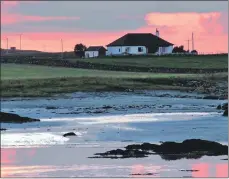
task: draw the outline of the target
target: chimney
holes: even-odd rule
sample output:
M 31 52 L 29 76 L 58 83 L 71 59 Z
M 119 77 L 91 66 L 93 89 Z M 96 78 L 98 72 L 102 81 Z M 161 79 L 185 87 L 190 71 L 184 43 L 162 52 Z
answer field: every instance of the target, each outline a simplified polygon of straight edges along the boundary
M 156 36 L 159 37 L 159 32 L 157 28 L 156 31 Z

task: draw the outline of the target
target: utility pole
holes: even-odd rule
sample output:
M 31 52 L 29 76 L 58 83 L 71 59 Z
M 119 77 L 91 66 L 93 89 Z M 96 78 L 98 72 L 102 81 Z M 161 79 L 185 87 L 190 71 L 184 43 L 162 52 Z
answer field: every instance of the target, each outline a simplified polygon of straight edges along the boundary
M 63 40 L 61 38 L 61 53 L 62 51 L 61 57 L 63 60 Z
M 194 50 L 194 36 L 192 31 L 192 50 Z
M 6 38 L 7 45 L 7 49 L 6 53 L 8 54 L 8 38 Z
M 22 38 L 21 40 L 22 34 L 20 34 L 20 51 L 21 49 L 21 44 Z
M 189 40 L 185 40 L 188 42 L 188 53 L 189 51 L 189 41 L 191 40 L 187 39 Z
M 44 45 L 43 44 L 44 52 L 46 51 L 46 46 Z

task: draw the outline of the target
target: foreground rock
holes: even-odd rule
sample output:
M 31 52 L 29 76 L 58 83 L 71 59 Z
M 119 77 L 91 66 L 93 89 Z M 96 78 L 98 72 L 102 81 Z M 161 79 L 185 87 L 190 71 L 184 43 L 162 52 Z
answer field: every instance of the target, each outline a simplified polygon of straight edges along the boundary
M 71 136 L 75 136 L 77 135 L 73 132 L 70 132 L 65 134 L 64 133 L 63 137 Z
M 226 103 L 222 105 L 222 110 L 227 110 L 228 108 L 228 103 Z
M 149 155 L 155 155 L 155 154 L 159 155 L 165 160 L 175 160 L 184 158 L 189 159 L 197 159 L 202 157 L 203 156 L 213 156 L 228 155 L 228 146 L 224 145 L 221 144 L 216 142 L 198 139 L 188 139 L 190 140 L 186 140 L 181 143 L 173 142 L 165 142 L 159 145 L 155 144 L 146 143 L 129 145 L 125 147 L 125 150 L 120 149 L 114 150 L 109 151 L 104 153 L 99 153 L 95 154 L 96 156 L 90 158 L 114 158 L 112 159 L 119 158 L 139 158 L 146 157 Z
M 223 116 L 228 116 L 228 109 L 226 109 L 223 114 Z
M 35 119 L 27 117 L 22 117 L 16 114 L 1 112 L 0 113 L 0 122 L 3 123 L 23 123 L 32 122 L 36 122 L 40 121 L 39 119 Z
M 217 100 L 221 97 L 218 96 L 207 96 L 203 97 L 203 99 Z
M 224 110 L 228 109 L 228 103 L 223 103 L 225 104 L 219 105 L 218 104 L 217 109 L 220 110 L 222 110 L 220 109 Z
M 228 116 L 228 103 L 224 103 L 223 105 L 218 105 L 217 108 L 219 110 L 224 110 L 223 116 Z

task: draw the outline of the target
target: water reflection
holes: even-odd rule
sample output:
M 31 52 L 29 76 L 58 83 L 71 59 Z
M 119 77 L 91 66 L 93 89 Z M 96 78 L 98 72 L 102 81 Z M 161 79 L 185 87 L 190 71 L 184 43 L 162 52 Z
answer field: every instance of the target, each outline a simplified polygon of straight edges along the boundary
M 219 157 L 215 162 L 216 158 L 206 157 L 202 160 L 188 160 L 184 159 L 177 161 L 172 161 L 168 162 L 164 160 L 161 160 L 159 156 L 150 156 L 153 158 L 145 159 L 130 159 L 116 160 L 104 159 L 87 160 L 88 153 L 79 152 L 83 150 L 88 150 L 88 148 L 80 148 L 68 149 L 62 146 L 59 151 L 57 146 L 52 148 L 47 147 L 42 149 L 41 148 L 1 148 L 1 177 L 59 177 L 57 176 L 66 177 L 115 177 L 149 177 L 149 178 L 156 177 L 182 176 L 203 177 L 228 177 L 228 166 L 227 161 L 220 161 Z M 59 162 L 54 159 L 60 154 L 63 156 L 62 160 Z M 77 157 L 70 162 L 70 158 L 74 158 L 73 155 Z M 182 167 L 184 170 L 180 171 Z M 207 161 L 204 164 L 203 161 Z

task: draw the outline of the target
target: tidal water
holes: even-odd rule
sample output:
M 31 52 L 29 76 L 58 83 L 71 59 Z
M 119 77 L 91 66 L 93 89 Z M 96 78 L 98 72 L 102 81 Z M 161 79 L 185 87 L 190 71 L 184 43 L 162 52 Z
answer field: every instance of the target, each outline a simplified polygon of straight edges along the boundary
M 1 156 L 2 176 L 9 177 L 155 177 L 224 177 L 228 177 L 228 165 L 227 160 L 228 156 L 210 157 L 203 157 L 200 159 L 184 159 L 173 161 L 165 161 L 159 156 L 152 156 L 140 159 L 97 159 L 87 158 L 92 156 L 96 153 L 124 147 L 129 144 L 147 142 L 158 143 L 162 141 L 181 141 L 192 138 L 216 141 L 224 144 L 228 144 L 228 118 L 222 116 L 222 111 L 216 110 L 217 105 L 227 102 L 220 100 L 209 100 L 203 99 L 201 95 L 167 91 L 146 91 L 134 93 L 130 92 L 120 93 L 79 93 L 69 94 L 48 98 L 3 99 L 1 103 L 1 111 L 14 113 L 19 115 L 41 119 L 41 122 L 22 124 L 1 124 L 1 128 L 6 128 L 7 130 L 1 132 Z M 67 132 L 75 132 L 77 136 L 67 137 L 61 136 Z

